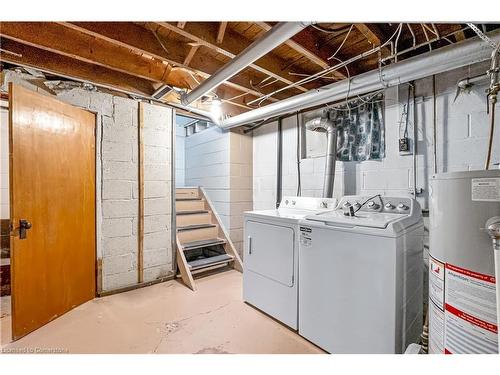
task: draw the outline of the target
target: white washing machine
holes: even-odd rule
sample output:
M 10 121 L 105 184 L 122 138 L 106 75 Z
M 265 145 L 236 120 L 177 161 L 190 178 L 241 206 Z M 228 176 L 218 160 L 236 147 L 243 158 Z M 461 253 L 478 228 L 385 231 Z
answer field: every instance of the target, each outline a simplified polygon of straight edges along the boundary
M 244 248 L 243 299 L 252 305 L 285 324 L 293 329 L 297 329 L 298 317 L 298 242 L 299 232 L 298 223 L 300 219 L 312 214 L 333 210 L 336 206 L 336 198 L 284 197 L 278 209 L 246 212 L 244 219 Z
M 348 196 L 342 198 L 336 210 L 307 217 L 300 221 L 299 282 L 299 334 L 330 353 L 402 353 L 408 344 L 417 341 L 422 328 L 423 282 L 423 223 L 420 206 L 415 200 L 404 198 Z M 345 216 L 350 212 L 355 212 L 353 216 Z

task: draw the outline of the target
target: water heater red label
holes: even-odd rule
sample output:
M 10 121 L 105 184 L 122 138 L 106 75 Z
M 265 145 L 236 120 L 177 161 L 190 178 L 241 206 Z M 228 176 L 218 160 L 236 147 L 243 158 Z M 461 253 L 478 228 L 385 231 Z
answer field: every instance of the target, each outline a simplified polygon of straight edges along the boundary
M 445 309 L 444 314 L 444 352 L 451 354 L 468 354 L 497 353 L 498 328 L 496 318 L 496 305 L 495 280 L 493 276 L 479 273 L 447 263 L 445 267 L 444 290 Z

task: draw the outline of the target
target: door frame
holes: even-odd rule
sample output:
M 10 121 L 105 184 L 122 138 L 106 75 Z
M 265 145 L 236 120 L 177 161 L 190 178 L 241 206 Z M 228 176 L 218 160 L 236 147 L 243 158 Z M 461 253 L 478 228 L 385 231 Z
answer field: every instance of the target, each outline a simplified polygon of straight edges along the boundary
M 94 154 L 94 210 L 95 214 L 94 219 L 94 228 L 95 232 L 94 247 L 95 260 L 94 269 L 94 298 L 98 297 L 102 289 L 102 257 L 99 252 L 100 248 L 98 237 L 100 239 L 102 222 L 97 220 L 101 215 L 101 203 L 100 194 L 98 194 L 97 186 L 102 184 L 102 172 L 101 147 L 98 147 L 97 139 L 102 137 L 102 130 L 100 129 L 101 119 L 97 112 L 71 104 L 61 100 L 55 96 L 50 95 L 51 98 L 67 105 L 69 105 L 92 114 L 94 118 L 93 134 Z M 10 226 L 9 230 L 10 234 L 9 238 L 10 256 L 11 292 L 11 336 L 12 342 L 16 341 L 24 337 L 37 330 L 32 331 L 21 337 L 14 337 L 13 323 L 14 307 L 13 301 L 14 289 L 12 287 L 15 274 L 12 264 L 14 249 L 14 238 L 15 236 L 13 218 L 13 125 L 13 113 L 11 103 L 13 82 L 8 82 L 9 91 L 7 95 L 8 107 L 9 166 L 8 168 L 9 180 L 9 220 Z M 39 93 L 31 88 L 21 85 L 17 85 L 24 89 L 32 91 L 40 95 L 44 95 Z M 43 324 L 45 325 L 63 315 L 60 315 Z

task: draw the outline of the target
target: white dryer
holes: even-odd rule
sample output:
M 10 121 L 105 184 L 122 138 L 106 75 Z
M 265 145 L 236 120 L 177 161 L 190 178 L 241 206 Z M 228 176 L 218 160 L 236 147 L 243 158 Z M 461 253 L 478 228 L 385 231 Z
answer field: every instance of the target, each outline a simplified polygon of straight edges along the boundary
M 244 266 L 243 281 L 243 299 L 247 302 L 292 328 L 297 330 L 298 296 L 298 244 L 299 232 L 298 223 L 300 219 L 312 214 L 333 210 L 336 206 L 336 198 L 284 197 L 278 209 L 246 212 L 244 218 L 244 251 L 243 262 Z
M 402 353 L 408 344 L 417 341 L 422 328 L 423 282 L 423 222 L 419 205 L 414 199 L 404 198 L 348 196 L 342 198 L 336 210 L 308 217 L 300 221 L 299 282 L 299 334 L 331 353 Z

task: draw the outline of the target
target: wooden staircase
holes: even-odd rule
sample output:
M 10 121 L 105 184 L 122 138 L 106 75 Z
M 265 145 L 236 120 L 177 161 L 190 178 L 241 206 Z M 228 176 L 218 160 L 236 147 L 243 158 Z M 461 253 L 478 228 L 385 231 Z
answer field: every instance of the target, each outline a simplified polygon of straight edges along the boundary
M 177 261 L 178 270 L 183 281 L 189 288 L 195 291 L 196 287 L 194 276 L 212 270 L 228 266 L 242 272 L 242 265 L 241 260 L 212 205 L 203 188 L 199 187 L 191 187 L 187 188 L 176 188 L 176 227 Z

